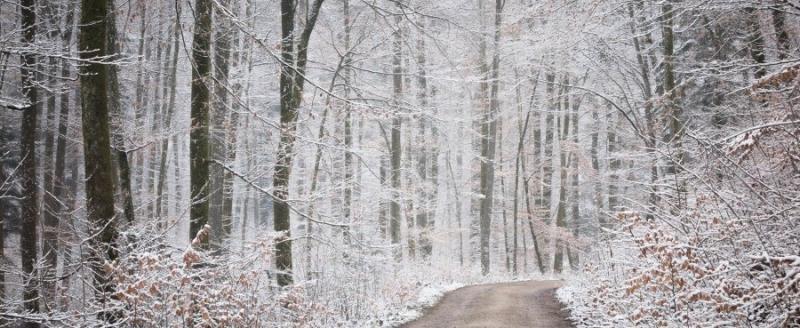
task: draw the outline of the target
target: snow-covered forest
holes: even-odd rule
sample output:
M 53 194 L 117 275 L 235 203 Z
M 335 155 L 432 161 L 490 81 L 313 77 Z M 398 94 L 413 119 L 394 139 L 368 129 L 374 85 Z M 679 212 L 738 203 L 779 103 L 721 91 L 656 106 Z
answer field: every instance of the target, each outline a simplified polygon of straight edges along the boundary
M 557 294 L 575 327 L 800 327 L 800 107 L 800 14 L 797 0 L 0 0 L 0 327 L 393 327 L 417 318 L 445 292 L 467 285 L 524 280 L 563 280 Z

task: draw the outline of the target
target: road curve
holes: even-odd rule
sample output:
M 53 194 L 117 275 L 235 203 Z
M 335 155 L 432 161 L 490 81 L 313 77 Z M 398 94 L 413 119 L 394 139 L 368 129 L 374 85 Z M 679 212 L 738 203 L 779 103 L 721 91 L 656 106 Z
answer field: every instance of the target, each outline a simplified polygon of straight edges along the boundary
M 465 287 L 446 294 L 439 303 L 430 309 L 421 318 L 400 327 L 407 328 L 440 328 L 459 327 L 503 328 L 526 327 L 549 328 L 569 328 L 574 326 L 566 319 L 566 313 L 555 297 L 554 292 L 560 285 L 560 281 L 525 281 L 517 282 L 471 286 Z

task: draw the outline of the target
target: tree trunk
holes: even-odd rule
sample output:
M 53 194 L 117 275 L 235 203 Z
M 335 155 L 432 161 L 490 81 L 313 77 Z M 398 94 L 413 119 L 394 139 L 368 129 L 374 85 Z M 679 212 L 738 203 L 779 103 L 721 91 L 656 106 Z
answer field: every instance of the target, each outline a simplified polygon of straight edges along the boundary
M 400 173 L 403 178 L 404 185 L 398 190 L 398 197 L 404 202 L 405 206 L 400 205 L 404 210 L 404 216 L 406 223 L 406 236 L 408 260 L 413 261 L 416 259 L 418 234 L 415 223 L 416 213 L 417 190 L 418 184 L 415 184 L 415 167 L 414 163 L 415 159 L 414 155 L 418 149 L 415 145 L 412 133 L 412 128 L 411 124 L 412 118 L 408 117 L 403 119 L 409 124 L 406 124 L 405 143 L 405 162 L 401 161 L 401 169 Z M 410 61 L 405 60 L 407 67 L 410 67 Z M 404 85 L 411 85 L 407 78 Z M 405 191 L 407 193 L 400 193 L 399 190 Z
M 504 174 L 500 174 L 500 204 L 502 221 L 503 241 L 506 272 L 511 272 L 511 262 L 508 236 L 507 217 L 506 202 L 505 204 L 506 194 L 505 181 Z M 503 125 L 503 121 L 499 119 L 498 124 L 498 160 L 499 170 L 503 173 Z
M 108 25 L 115 23 L 108 16 L 109 1 L 105 0 L 82 0 L 80 24 L 81 28 L 79 47 L 81 59 L 92 62 L 82 66 L 80 79 L 85 171 L 85 183 L 87 203 L 86 210 L 90 225 L 89 230 L 91 250 L 89 256 L 90 266 L 94 274 L 97 301 L 104 305 L 110 302 L 115 289 L 110 276 L 103 267 L 104 263 L 116 260 L 118 255 L 115 243 L 117 234 L 116 225 L 113 220 L 115 215 L 114 204 L 114 186 L 109 126 L 109 104 L 108 93 L 109 78 L 108 65 L 97 62 L 95 58 L 103 58 L 108 55 L 106 45 Z M 113 322 L 119 319 L 119 313 L 107 310 L 103 310 L 98 313 L 99 318 L 108 322 Z
M 580 188 L 579 159 L 578 149 L 580 149 L 579 140 L 579 117 L 578 112 L 580 108 L 581 100 L 577 97 L 573 100 L 571 110 L 572 120 L 572 130 L 571 134 L 572 138 L 572 149 L 570 152 L 569 161 L 571 165 L 571 179 L 572 179 L 570 200 L 572 204 L 571 211 L 571 219 L 569 224 L 572 228 L 573 239 L 579 236 L 579 231 L 582 226 L 580 211 L 581 195 Z M 567 253 L 571 268 L 573 271 L 577 270 L 579 258 L 577 250 L 573 251 L 574 246 L 567 242 Z
M 451 179 L 455 201 L 455 211 L 457 223 L 458 239 L 458 243 L 459 265 L 463 267 L 464 263 L 464 256 L 463 252 L 464 248 L 462 225 L 461 208 L 461 202 L 459 198 L 459 192 L 456 180 L 448 152 L 447 161 L 447 165 L 449 174 Z
M 47 311 L 56 305 L 56 281 L 59 249 L 58 244 L 58 236 L 60 201 L 56 196 L 55 187 L 55 154 L 54 149 L 56 142 L 56 132 L 58 131 L 56 111 L 56 98 L 58 67 L 58 61 L 57 57 L 50 57 L 48 65 L 48 85 L 47 106 L 45 132 L 46 136 L 45 140 L 44 161 L 43 169 L 44 173 L 43 203 L 42 246 L 42 253 L 44 260 L 43 272 L 41 276 L 42 282 L 42 304 Z M 49 41 L 55 44 L 59 38 L 59 17 L 56 12 L 56 6 L 46 6 L 43 11 L 45 22 L 49 29 L 48 36 Z
M 563 240 L 562 234 L 566 226 L 566 188 L 567 190 L 566 179 L 568 174 L 567 169 L 568 165 L 567 160 L 565 143 L 569 136 L 570 119 L 570 115 L 565 111 L 569 109 L 569 98 L 566 94 L 566 85 L 569 84 L 569 78 L 565 76 L 561 94 L 559 98 L 559 105 L 562 98 L 564 101 L 564 105 L 559 111 L 556 125 L 556 129 L 559 135 L 558 141 L 560 174 L 559 175 L 559 189 L 556 218 L 556 225 L 557 229 L 555 241 L 555 251 L 553 260 L 553 273 L 561 273 L 563 269 L 563 252 L 565 243 Z M 562 117 L 564 122 L 563 127 L 563 131 L 560 130 Z
M 664 91 L 665 111 L 669 118 L 669 133 L 668 137 L 674 152 L 669 169 L 670 173 L 679 174 L 682 169 L 684 155 L 682 143 L 682 137 L 684 126 L 681 106 L 677 104 L 677 96 L 676 83 L 674 73 L 674 54 L 673 11 L 672 0 L 666 0 L 662 6 L 662 28 L 664 59 L 663 61 L 664 69 L 663 79 Z M 676 187 L 677 193 L 675 208 L 680 209 L 684 207 L 685 203 L 684 195 L 686 191 L 686 187 L 682 179 L 676 178 L 677 183 Z
M 170 70 L 168 77 L 169 91 L 168 101 L 166 107 L 163 111 L 165 116 L 164 127 L 166 131 L 172 131 L 172 118 L 175 112 L 175 104 L 177 81 L 177 69 L 178 55 L 180 50 L 179 45 L 180 30 L 178 24 L 179 23 L 176 19 L 172 37 L 172 50 Z M 169 148 L 171 136 L 168 134 L 162 137 L 161 151 L 159 167 L 159 175 L 156 190 L 155 211 L 154 215 L 159 219 L 157 226 L 159 231 L 162 231 L 166 226 L 163 221 L 162 205 L 164 196 L 164 187 L 167 177 L 167 162 L 169 155 Z M 180 165 L 176 160 L 173 165 Z M 177 15 L 181 15 L 178 11 Z
M 533 245 L 539 271 L 541 274 L 545 274 L 545 264 L 539 244 L 535 231 L 533 223 L 534 215 L 531 205 L 529 194 L 529 186 L 528 179 L 524 180 L 523 188 L 525 196 L 525 199 L 528 216 L 528 224 L 531 235 Z M 525 172 L 524 163 L 523 161 L 522 166 L 522 171 Z
M 33 313 L 39 312 L 38 274 L 35 269 L 38 257 L 37 236 L 39 202 L 38 197 L 37 165 L 36 156 L 36 134 L 39 110 L 37 89 L 35 85 L 35 72 L 37 64 L 36 56 L 30 53 L 24 53 L 21 59 L 22 63 L 21 67 L 22 91 L 28 103 L 22 115 L 21 133 L 22 137 L 20 153 L 21 158 L 20 169 L 20 182 L 24 199 L 22 203 L 22 215 L 20 237 L 21 263 L 23 274 L 23 303 L 25 311 Z M 22 33 L 22 43 L 33 45 L 35 41 L 36 31 L 36 17 L 35 0 L 22 0 L 20 4 Z M 40 327 L 37 322 L 25 322 L 23 327 Z
M 616 211 L 619 204 L 618 184 L 619 176 L 618 176 L 621 165 L 621 161 L 618 157 L 617 151 L 618 145 L 618 138 L 616 133 L 617 123 L 616 125 L 617 117 L 615 112 L 611 111 L 607 116 L 608 127 L 607 130 L 607 157 L 609 160 L 608 170 L 610 171 L 608 185 L 608 211 Z
M 523 156 L 524 142 L 531 116 L 532 110 L 528 110 L 525 119 L 524 124 L 519 124 L 519 138 L 515 162 L 514 190 L 513 213 L 513 259 L 514 257 L 512 271 L 515 277 L 518 273 L 518 265 L 517 261 L 518 257 L 518 239 L 519 211 L 519 190 L 520 170 L 524 160 Z M 532 97 L 531 103 L 532 102 L 536 89 L 536 84 L 534 84 L 531 97 Z
M 228 96 L 229 88 L 228 78 L 230 69 L 231 45 L 230 35 L 232 31 L 228 17 L 223 14 L 216 14 L 214 56 L 215 80 L 214 85 L 215 89 L 212 118 L 210 150 L 213 160 L 228 165 L 227 161 L 228 147 L 225 129 L 228 128 L 227 121 L 230 116 Z M 209 217 L 212 222 L 212 242 L 216 248 L 223 247 L 225 241 L 230 235 L 231 223 L 229 217 L 224 217 L 224 201 L 225 171 L 221 165 L 213 165 L 210 169 L 210 182 Z M 218 3 L 222 8 L 230 9 L 230 0 L 223 0 Z
M 194 62 L 192 73 L 191 94 L 191 116 L 190 155 L 191 189 L 190 230 L 189 241 L 193 240 L 201 229 L 208 224 L 209 210 L 209 173 L 210 159 L 209 136 L 209 123 L 211 72 L 211 20 L 212 0 L 195 0 L 195 15 L 196 19 L 192 49 L 192 58 Z M 207 247 L 210 241 L 206 239 L 200 241 L 202 247 Z
M 644 18 L 640 15 L 636 15 L 634 9 L 633 4 L 629 4 L 629 13 L 631 21 L 634 49 L 636 53 L 636 57 L 640 70 L 640 77 L 642 81 L 642 89 L 645 103 L 644 107 L 647 132 L 646 147 L 652 162 L 651 166 L 649 198 L 648 197 L 649 213 L 645 214 L 648 219 L 652 219 L 658 202 L 658 190 L 656 185 L 658 178 L 658 160 L 655 151 L 656 144 L 655 129 L 655 121 L 651 99 L 653 94 L 652 90 L 650 72 L 650 64 L 643 52 L 637 35 L 638 31 L 636 27 L 637 24 L 644 24 Z M 596 147 L 597 136 L 595 132 L 593 136 L 593 147 Z M 640 0 L 639 7 L 644 6 Z M 596 115 L 595 111 L 592 115 Z
M 124 216 L 128 224 L 133 224 L 135 217 L 134 210 L 133 195 L 131 187 L 131 171 L 128 158 L 128 153 L 125 146 L 124 137 L 124 119 L 125 115 L 122 110 L 120 88 L 118 80 L 118 76 L 119 68 L 114 65 L 108 67 L 109 81 L 108 89 L 109 105 L 112 132 L 111 135 L 117 171 L 115 177 L 115 185 L 118 184 L 123 211 Z M 117 54 L 121 53 L 121 48 L 117 40 L 116 24 L 106 24 L 107 32 L 106 53 L 116 58 Z M 110 20 L 115 21 L 116 11 L 112 10 L 107 14 Z
M 499 85 L 499 52 L 501 17 L 504 0 L 496 0 L 494 32 L 494 51 L 491 70 L 491 85 L 489 106 L 482 121 L 481 128 L 482 141 L 481 152 L 482 159 L 481 166 L 481 193 L 483 197 L 481 201 L 480 216 L 480 239 L 481 271 L 484 276 L 490 272 L 490 246 L 491 224 L 494 194 L 494 173 L 497 124 L 497 113 L 499 109 L 498 91 Z
M 151 123 L 149 136 L 159 136 L 163 134 L 164 129 L 162 128 L 163 118 L 163 99 L 166 93 L 167 87 L 167 79 L 164 78 L 164 73 L 167 69 L 168 62 L 163 58 L 169 55 L 168 51 L 164 51 L 164 46 L 162 42 L 162 32 L 166 24 L 159 24 L 156 33 L 158 39 L 154 42 L 156 49 L 156 54 L 155 61 L 156 65 L 155 80 L 152 85 L 155 87 L 151 108 L 148 110 L 151 114 Z M 154 198 L 157 194 L 157 184 L 158 168 L 160 161 L 157 156 L 161 153 L 160 148 L 161 144 L 153 141 L 153 145 L 147 149 L 148 158 L 146 170 L 148 176 L 147 182 L 143 187 L 144 191 L 148 196 L 143 199 L 147 199 L 147 212 L 149 216 L 156 217 L 156 203 Z M 158 12 L 156 20 L 160 22 L 163 21 L 164 12 L 162 8 L 157 8 Z
M 281 21 L 282 37 L 281 48 L 282 64 L 280 76 L 280 125 L 281 129 L 277 157 L 273 179 L 273 186 L 275 199 L 273 200 L 274 230 L 284 234 L 276 239 L 275 262 L 278 270 L 277 281 L 280 286 L 287 286 L 293 283 L 292 272 L 292 254 L 290 234 L 290 209 L 287 201 L 289 193 L 289 186 L 293 154 L 293 146 L 296 135 L 297 110 L 302 100 L 308 45 L 311 33 L 316 22 L 323 0 L 315 0 L 305 27 L 302 32 L 295 51 L 295 20 L 296 0 L 281 0 Z
M 763 65 L 766 61 L 764 49 L 764 39 L 761 33 L 758 14 L 753 7 L 744 9 L 746 10 L 748 22 L 748 32 L 750 36 L 748 44 L 749 44 L 748 51 L 750 56 L 754 63 L 758 64 L 754 69 L 754 79 L 761 79 L 766 73 L 766 67 Z
M 419 177 L 419 196 L 417 216 L 417 231 L 419 235 L 419 242 L 420 254 L 423 262 L 428 262 L 432 253 L 432 243 L 430 237 L 429 221 L 433 212 L 430 208 L 436 205 L 431 202 L 428 172 L 429 152 L 429 142 L 426 137 L 426 120 L 422 117 L 419 118 L 419 133 L 417 137 L 418 143 L 417 173 Z M 418 87 L 418 98 L 419 104 L 422 110 L 427 110 L 429 105 L 428 96 L 428 85 L 426 67 L 426 60 L 424 35 L 419 35 L 417 41 L 417 55 L 418 75 L 417 79 Z M 425 28 L 425 21 L 422 19 L 416 23 L 421 30 Z
M 350 85 L 352 76 L 350 51 L 351 23 L 349 0 L 343 0 L 344 32 L 344 48 L 345 52 L 343 61 L 344 81 L 344 110 L 345 114 L 344 121 L 344 141 L 345 145 L 344 154 L 344 186 L 343 223 L 348 226 L 343 227 L 343 240 L 346 247 L 350 245 L 350 231 L 349 226 L 352 222 L 353 175 L 353 158 L 352 111 L 350 103 Z
M 393 35 L 393 58 L 392 62 L 393 72 L 393 99 L 395 108 L 395 112 L 392 119 L 391 134 L 391 152 L 390 157 L 391 171 L 389 172 L 392 188 L 392 194 L 390 206 L 390 227 L 391 243 L 394 249 L 394 258 L 398 263 L 402 258 L 402 253 L 400 249 L 400 204 L 399 195 L 401 180 L 401 135 L 402 119 L 400 116 L 401 99 L 403 91 L 402 66 L 402 34 L 400 24 L 401 20 L 401 16 L 396 16 L 396 26 Z
M 546 224 L 550 224 L 551 212 L 551 205 L 552 183 L 553 170 L 552 163 L 553 153 L 552 149 L 553 141 L 553 113 L 555 105 L 553 100 L 557 98 L 555 83 L 556 77 L 554 73 L 549 73 L 545 76 L 547 87 L 546 113 L 543 121 L 544 137 L 540 136 L 541 146 L 540 162 L 541 170 L 540 190 L 537 205 L 545 210 L 544 220 Z
M 235 43 L 232 49 L 236 49 L 233 56 L 234 61 L 233 66 L 238 67 L 244 65 L 247 70 L 239 70 L 244 72 L 246 77 L 247 85 L 243 87 L 238 81 L 233 88 L 234 95 L 233 109 L 230 113 L 228 119 L 228 131 L 226 136 L 227 152 L 225 162 L 230 165 L 234 165 L 236 160 L 238 147 L 238 135 L 240 128 L 239 112 L 242 108 L 240 99 L 242 99 L 244 94 L 249 87 L 250 79 L 252 71 L 252 40 L 239 42 L 239 31 L 235 29 L 228 29 L 233 35 L 232 39 Z M 223 180 L 223 203 L 222 222 L 230 226 L 226 233 L 230 236 L 233 230 L 234 204 L 234 185 L 233 174 L 229 170 L 225 170 Z M 246 17 L 253 17 L 248 13 L 252 10 L 249 1 L 246 8 Z

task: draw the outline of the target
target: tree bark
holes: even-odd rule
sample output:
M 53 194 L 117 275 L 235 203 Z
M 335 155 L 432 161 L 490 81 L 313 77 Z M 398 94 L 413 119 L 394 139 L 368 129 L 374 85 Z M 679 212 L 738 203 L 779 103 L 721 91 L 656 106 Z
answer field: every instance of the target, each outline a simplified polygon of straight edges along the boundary
M 39 202 L 38 198 L 36 133 L 38 120 L 38 112 L 40 108 L 37 89 L 35 85 L 35 72 L 38 61 L 33 53 L 24 53 L 22 56 L 21 75 L 22 91 L 28 103 L 22 115 L 21 133 L 22 137 L 20 156 L 22 156 L 20 167 L 20 183 L 22 187 L 22 215 L 20 237 L 21 263 L 23 274 L 23 303 L 25 311 L 33 313 L 39 312 L 39 281 L 35 266 L 38 258 L 37 235 Z M 36 38 L 36 5 L 35 0 L 21 0 L 20 5 L 21 13 L 22 39 L 23 43 L 33 46 Z M 40 327 L 37 322 L 28 321 L 23 324 L 24 327 Z
M 401 99 L 403 91 L 402 66 L 402 33 L 400 25 L 401 17 L 398 15 L 395 20 L 396 26 L 393 35 L 393 56 L 392 60 L 393 88 L 393 97 L 395 112 L 392 119 L 391 130 L 391 151 L 390 158 L 391 170 L 389 174 L 391 179 L 392 193 L 390 208 L 390 227 L 391 243 L 394 249 L 394 258 L 398 263 L 402 258 L 402 253 L 400 249 L 400 195 L 399 193 L 401 185 L 401 135 L 402 119 L 400 116 Z
M 418 144 L 420 148 L 417 166 L 417 170 L 420 180 L 420 200 L 418 206 L 417 223 L 420 251 L 423 261 L 429 262 L 433 247 L 430 235 L 432 231 L 435 212 L 435 190 L 437 186 L 435 182 L 434 169 L 437 159 L 433 150 L 437 141 L 433 132 L 434 128 L 431 123 L 431 140 L 426 139 L 427 126 L 425 118 L 421 117 L 419 123 L 419 133 L 418 140 L 422 140 Z M 418 87 L 418 101 L 422 110 L 428 110 L 429 104 L 425 35 L 419 35 L 417 41 L 417 55 L 418 75 L 417 79 Z M 425 19 L 420 19 L 417 23 L 419 29 L 425 29 Z M 428 165 L 432 166 L 429 177 L 428 173 Z
M 674 50 L 673 11 L 672 0 L 666 0 L 662 6 L 662 18 L 661 20 L 662 28 L 664 60 L 663 59 L 664 71 L 663 77 L 664 93 L 664 99 L 666 106 L 665 111 L 669 118 L 669 133 L 668 138 L 673 148 L 674 154 L 669 169 L 670 173 L 676 174 L 680 173 L 683 162 L 684 155 L 682 143 L 683 125 L 683 115 L 681 106 L 677 104 L 677 94 L 674 70 Z M 677 193 L 675 208 L 680 209 L 685 205 L 684 201 L 685 186 L 682 179 L 678 178 L 676 187 Z
M 43 204 L 42 245 L 42 253 L 44 260 L 43 271 L 41 275 L 42 285 L 42 304 L 47 310 L 55 306 L 56 279 L 59 248 L 58 243 L 59 209 L 60 199 L 56 198 L 55 185 L 55 158 L 56 132 L 58 131 L 56 111 L 58 61 L 56 57 L 50 57 L 48 65 L 48 86 L 50 90 L 47 95 L 46 108 L 47 106 L 45 132 L 46 136 L 45 140 L 44 161 L 43 169 L 44 173 Z M 55 45 L 60 37 L 59 17 L 58 6 L 46 6 L 42 12 L 48 29 L 47 38 Z
M 134 210 L 133 195 L 131 187 L 131 171 L 129 163 L 129 159 L 124 140 L 124 115 L 121 104 L 121 96 L 118 78 L 119 67 L 113 65 L 108 67 L 109 80 L 108 91 L 110 116 L 111 118 L 113 156 L 116 161 L 115 184 L 119 186 L 120 199 L 123 210 L 123 214 L 128 224 L 133 224 L 135 217 Z M 115 24 L 107 24 L 107 34 L 106 53 L 115 57 L 122 51 L 120 45 L 117 41 L 117 34 Z M 115 21 L 116 11 L 111 9 L 107 15 L 111 21 Z
M 481 126 L 482 141 L 481 150 L 482 161 L 481 166 L 481 192 L 482 196 L 480 211 L 480 241 L 481 271 L 484 276 L 490 272 L 490 246 L 491 224 L 494 195 L 494 179 L 497 124 L 497 114 L 499 107 L 498 91 L 499 87 L 499 53 L 501 17 L 504 0 L 496 0 L 495 11 L 494 38 L 494 53 L 490 72 L 491 76 L 491 85 L 489 105 L 483 118 Z
M 280 139 L 273 179 L 274 197 L 273 204 L 274 230 L 283 234 L 276 242 L 275 262 L 278 270 L 277 279 L 279 286 L 287 286 L 293 284 L 292 271 L 292 252 L 290 234 L 291 225 L 289 204 L 287 203 L 293 154 L 293 147 L 296 134 L 297 111 L 303 97 L 303 88 L 305 81 L 305 71 L 307 60 L 307 50 L 311 34 L 316 23 L 323 0 L 315 0 L 309 17 L 299 39 L 295 50 L 295 20 L 296 0 L 281 0 L 281 29 L 282 33 L 281 52 L 280 93 Z
M 631 20 L 631 30 L 633 38 L 634 49 L 636 53 L 636 57 L 640 70 L 640 77 L 642 81 L 642 89 L 645 103 L 644 107 L 647 133 L 646 145 L 647 151 L 651 158 L 652 163 L 651 166 L 650 183 L 651 183 L 648 200 L 650 213 L 646 215 L 648 219 L 652 219 L 655 211 L 658 200 L 658 190 L 656 185 L 658 178 L 658 160 L 655 151 L 656 143 L 654 109 L 651 101 L 653 94 L 650 73 L 650 64 L 647 57 L 643 53 L 638 34 L 637 24 L 644 24 L 644 18 L 640 15 L 636 15 L 634 9 L 633 4 L 629 4 L 629 13 Z M 596 149 L 597 133 L 593 134 L 593 149 Z M 641 0 L 638 7 L 643 7 Z M 596 111 L 592 114 L 596 116 Z M 594 154 L 596 161 L 596 151 Z
M 176 19 L 172 37 L 172 50 L 170 70 L 168 77 L 169 91 L 168 101 L 164 110 L 164 127 L 166 131 L 171 131 L 172 120 L 175 110 L 175 104 L 177 81 L 177 66 L 179 50 L 179 23 Z M 156 188 L 155 213 L 155 217 L 159 218 L 163 217 L 162 210 L 164 194 L 164 187 L 167 177 L 167 161 L 169 157 L 169 148 L 171 136 L 168 134 L 162 138 L 160 161 L 159 166 L 159 176 Z M 166 227 L 162 219 L 157 224 L 159 232 Z M 177 161 L 172 165 L 178 165 Z M 180 15 L 179 11 L 176 15 Z M 177 10 L 180 10 L 178 6 Z
M 569 77 L 565 75 L 561 94 L 559 98 L 559 105 L 563 99 L 564 105 L 558 113 L 556 128 L 558 134 L 559 158 L 560 173 L 559 176 L 559 190 L 557 206 L 556 220 L 557 234 L 555 240 L 555 251 L 553 261 L 553 273 L 561 273 L 563 269 L 563 252 L 565 243 L 561 234 L 566 227 L 566 190 L 567 188 L 566 181 L 568 173 L 567 168 L 568 165 L 567 160 L 565 143 L 569 136 L 570 119 L 570 115 L 565 111 L 569 109 L 569 99 L 565 92 L 569 83 Z M 560 131 L 562 118 L 564 122 L 563 127 L 563 131 Z
M 352 109 L 350 103 L 350 85 L 352 76 L 350 51 L 351 31 L 351 22 L 349 0 L 343 0 L 344 32 L 344 45 L 345 57 L 343 61 L 344 89 L 344 110 L 345 114 L 344 121 L 344 141 L 345 145 L 344 154 L 344 187 L 343 222 L 346 226 L 352 224 L 352 211 L 353 185 L 353 157 L 352 150 L 353 144 L 352 121 Z M 343 240 L 346 247 L 351 243 L 349 226 L 343 227 Z
M 214 160 L 227 165 L 228 146 L 225 132 L 230 114 L 228 97 L 229 87 L 228 81 L 230 68 L 231 46 L 230 36 L 232 32 L 230 20 L 226 15 L 217 13 L 216 16 L 215 43 L 214 47 L 215 89 L 211 127 L 211 156 Z M 231 226 L 230 217 L 225 217 L 224 206 L 225 171 L 221 165 L 215 165 L 210 168 L 210 186 L 209 215 L 212 225 L 212 242 L 215 248 L 222 248 L 226 239 L 230 236 Z M 223 0 L 218 3 L 223 8 L 230 9 L 230 0 Z
M 524 150 L 524 143 L 530 121 L 532 110 L 529 109 L 526 114 L 524 124 L 520 123 L 518 127 L 519 133 L 519 138 L 515 162 L 514 190 L 513 211 L 513 265 L 512 272 L 515 277 L 518 273 L 518 236 L 519 214 L 519 190 L 520 170 L 523 165 L 524 158 L 523 148 Z M 538 83 L 535 83 L 532 90 L 531 97 L 531 102 L 532 104 Z M 518 102 L 521 101 L 518 89 Z
M 70 116 L 70 92 L 62 92 L 60 96 L 59 122 L 56 143 L 54 171 L 53 200 L 59 200 L 54 202 L 48 208 L 58 216 L 59 225 L 63 227 L 65 221 L 69 219 L 69 215 L 65 213 L 63 204 L 70 203 L 67 197 L 67 190 L 64 179 L 66 168 L 66 158 L 67 138 Z M 62 40 L 62 48 L 65 54 L 69 55 L 71 51 L 72 34 L 75 9 L 74 4 L 70 3 L 67 7 L 67 10 L 64 31 L 61 36 Z M 69 77 L 71 72 L 69 63 L 67 59 L 61 59 L 61 76 L 65 77 Z M 64 253 L 69 252 L 69 244 L 61 250 Z M 57 229 L 58 234 L 63 234 Z M 66 261 L 64 261 L 64 267 L 66 267 Z M 52 263 L 57 263 L 57 259 Z
M 105 43 L 107 39 L 108 25 L 115 23 L 108 16 L 109 0 L 81 0 L 80 36 L 79 47 L 81 59 L 92 62 L 82 66 L 80 79 L 84 151 L 85 161 L 85 183 L 87 202 L 87 214 L 90 225 L 89 232 L 91 249 L 89 257 L 91 268 L 94 274 L 97 301 L 101 304 L 109 304 L 115 289 L 109 273 L 103 267 L 105 262 L 112 262 L 117 259 L 118 253 L 115 243 L 117 235 L 116 224 L 113 220 L 115 215 L 114 204 L 114 185 L 109 126 L 109 104 L 108 93 L 109 77 L 108 64 L 98 62 L 97 58 L 104 58 L 109 55 Z M 109 310 L 101 310 L 98 314 L 99 319 L 115 323 L 119 318 L 119 314 Z
M 525 179 L 523 184 L 523 188 L 525 196 L 526 207 L 528 215 L 528 224 L 531 235 L 533 245 L 539 271 L 541 274 L 545 274 L 546 267 L 535 231 L 533 223 L 534 215 L 531 204 L 529 194 L 529 179 Z M 522 171 L 525 172 L 524 161 L 522 164 Z
M 195 15 L 196 19 L 192 49 L 193 64 L 191 90 L 191 116 L 190 155 L 191 189 L 190 230 L 189 241 L 193 240 L 200 230 L 208 224 L 209 212 L 209 173 L 210 159 L 209 136 L 210 87 L 211 83 L 211 20 L 212 0 L 195 0 Z M 200 240 L 202 248 L 208 246 L 210 240 Z
M 581 99 L 576 97 L 572 102 L 571 114 L 572 116 L 572 130 L 571 134 L 572 138 L 572 149 L 569 157 L 570 167 L 572 171 L 571 178 L 572 179 L 570 200 L 572 204 L 571 211 L 571 218 L 569 224 L 572 228 L 573 238 L 577 238 L 583 223 L 581 220 L 580 208 L 581 200 L 580 183 L 581 177 L 579 165 L 579 160 L 578 149 L 580 149 L 579 140 L 579 112 Z M 570 266 L 572 270 L 577 270 L 578 266 L 579 256 L 577 250 L 573 251 L 574 246 L 570 243 L 567 243 L 567 253 Z

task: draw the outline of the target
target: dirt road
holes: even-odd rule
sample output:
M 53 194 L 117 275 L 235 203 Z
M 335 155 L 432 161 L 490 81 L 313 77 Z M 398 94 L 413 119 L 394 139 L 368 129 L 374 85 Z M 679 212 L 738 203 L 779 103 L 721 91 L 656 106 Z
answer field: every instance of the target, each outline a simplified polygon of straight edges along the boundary
M 568 328 L 573 326 L 566 318 L 566 314 L 562 309 L 562 305 L 556 300 L 554 292 L 561 284 L 557 281 L 526 281 L 521 282 L 481 285 L 465 287 L 446 294 L 440 302 L 419 319 L 403 326 L 405 328 L 442 328 L 459 327 L 503 328 L 526 327 L 551 328 Z

